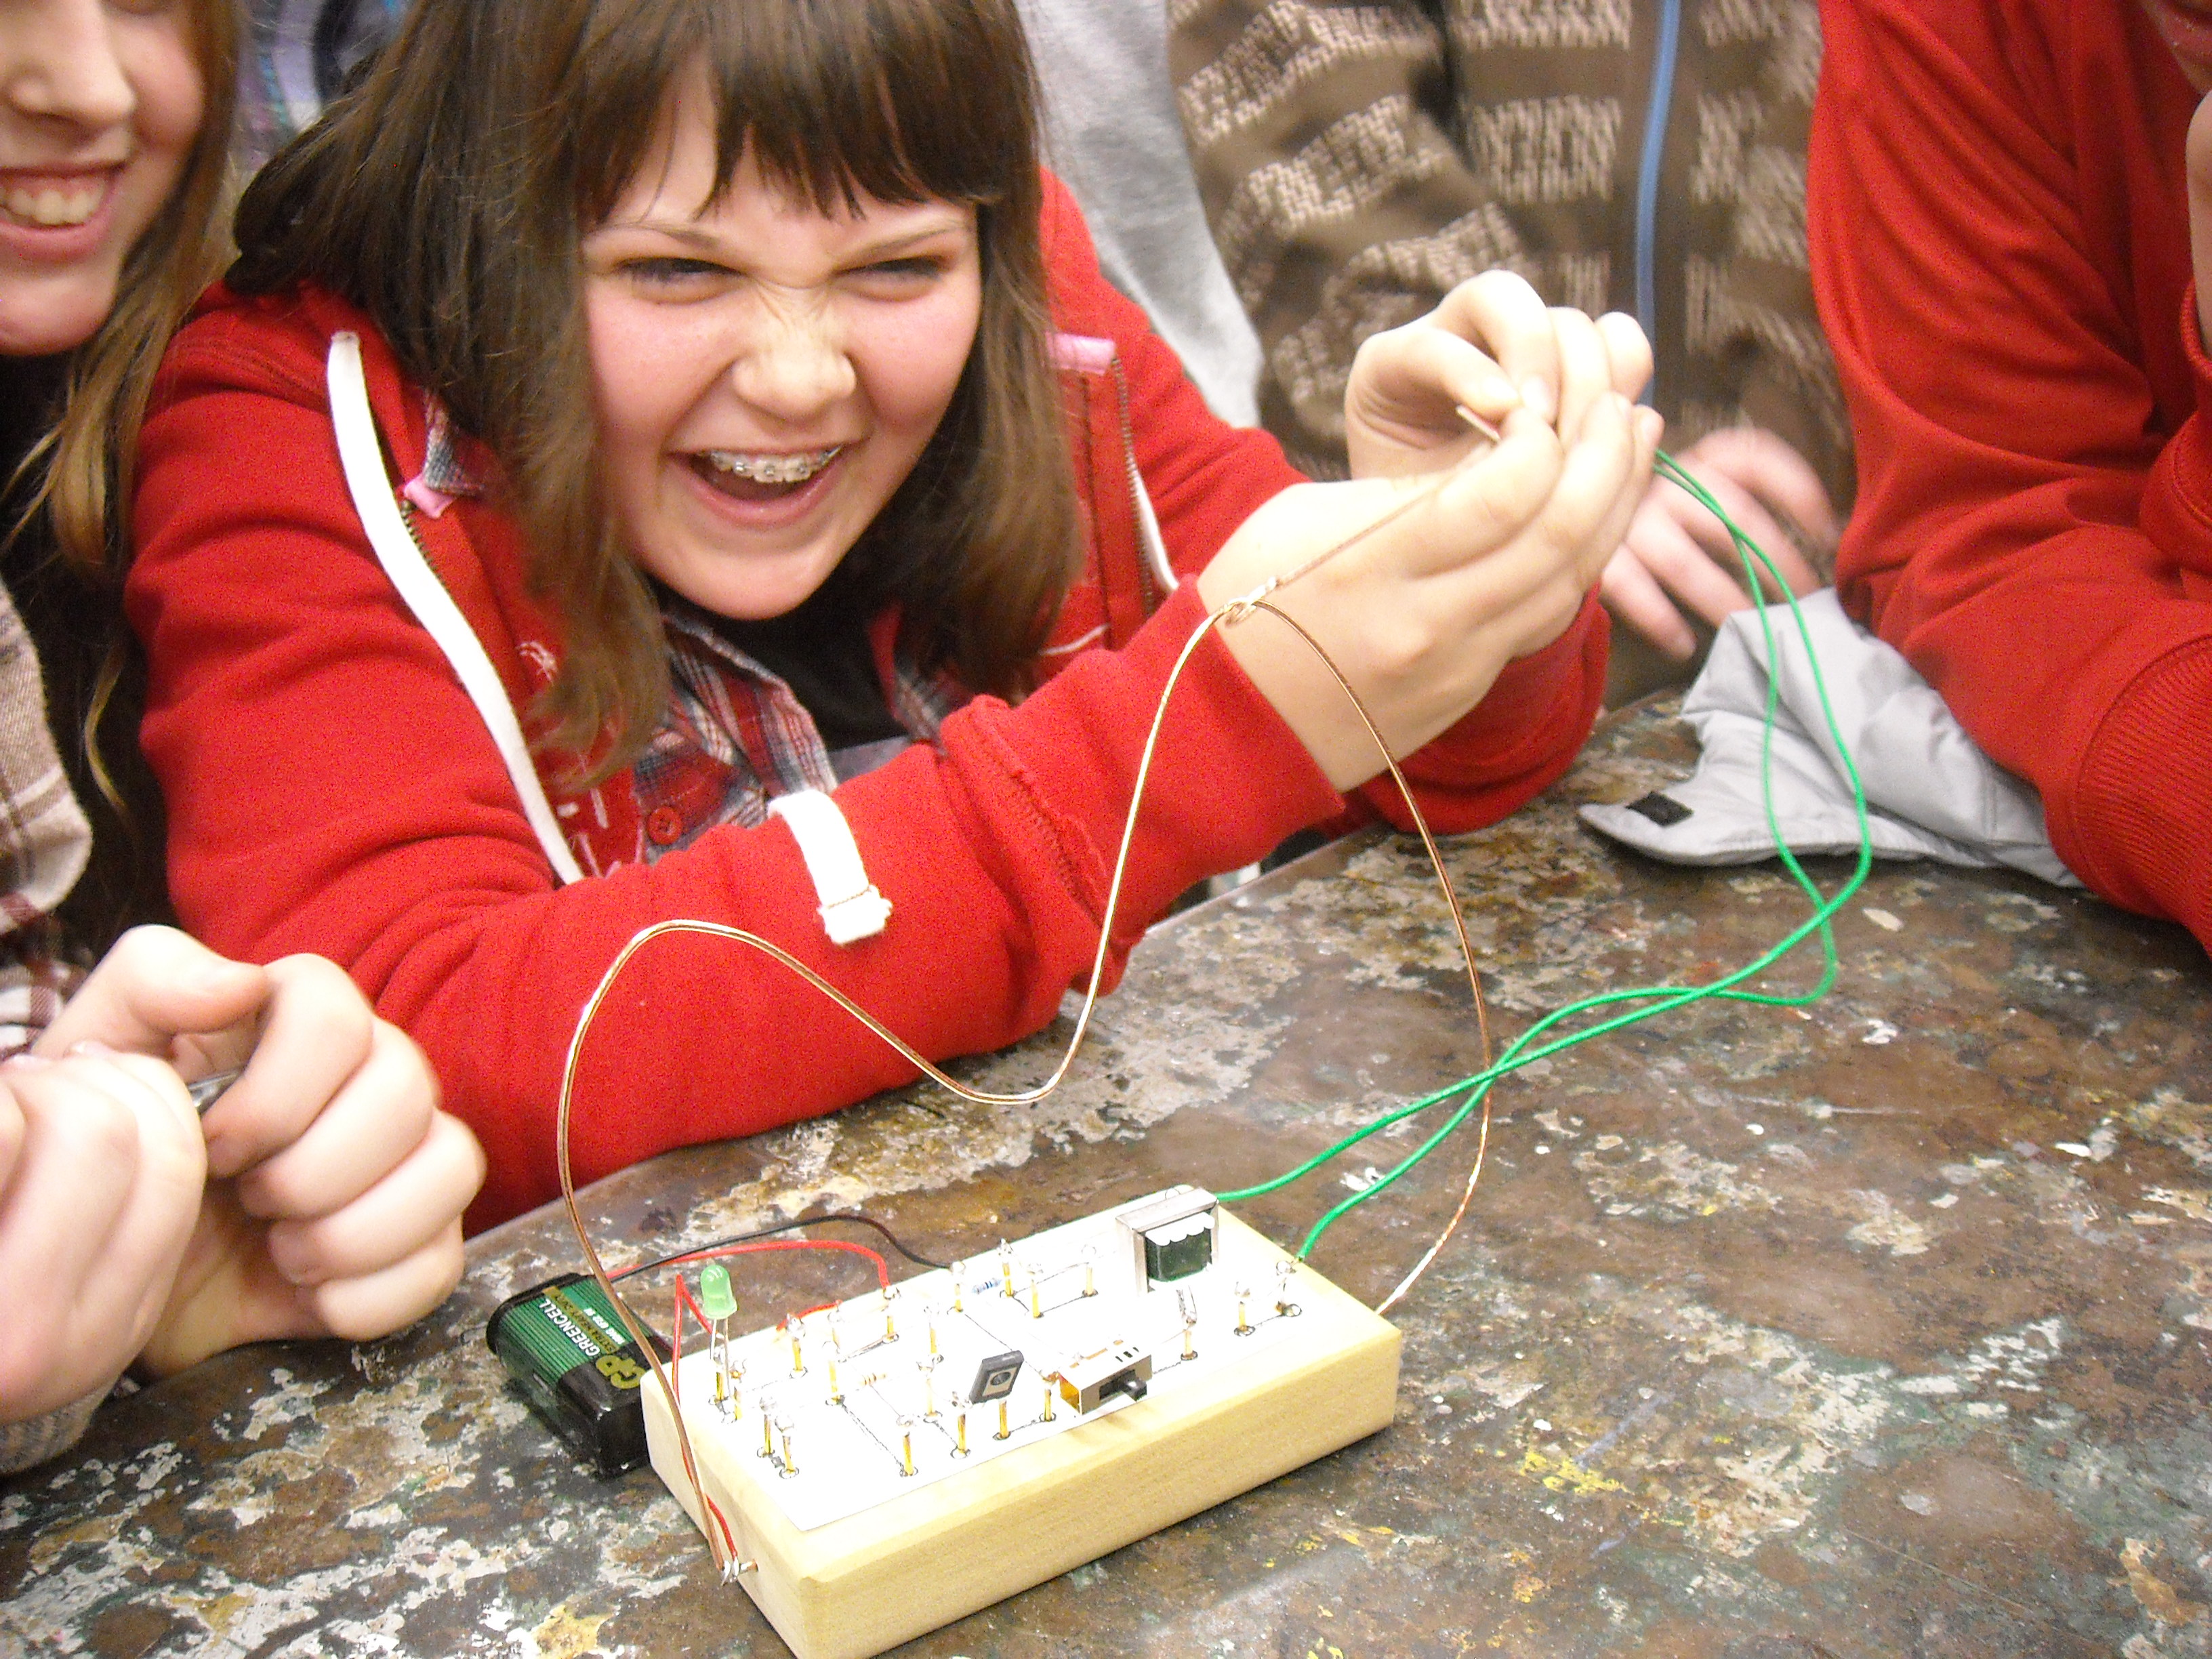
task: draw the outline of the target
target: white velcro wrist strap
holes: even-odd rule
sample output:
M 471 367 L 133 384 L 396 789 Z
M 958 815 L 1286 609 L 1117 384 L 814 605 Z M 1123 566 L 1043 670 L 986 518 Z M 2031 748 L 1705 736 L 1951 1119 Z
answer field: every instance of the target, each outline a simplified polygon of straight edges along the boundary
M 882 933 L 893 907 L 868 879 L 850 827 L 832 797 L 819 790 L 804 790 L 781 795 L 769 802 L 768 812 L 784 820 L 798 843 L 819 900 L 819 911 L 830 942 L 842 945 Z

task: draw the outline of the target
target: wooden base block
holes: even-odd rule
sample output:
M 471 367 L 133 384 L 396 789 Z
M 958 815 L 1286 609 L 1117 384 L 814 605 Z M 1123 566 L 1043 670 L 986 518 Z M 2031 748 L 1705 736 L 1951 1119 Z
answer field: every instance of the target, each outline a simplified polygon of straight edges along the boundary
M 1400 1344 L 1396 1328 L 1316 1274 L 1300 1268 L 1296 1335 L 1178 1387 L 1156 1387 L 1147 1397 L 855 1514 L 803 1532 L 793 1526 L 762 1484 L 775 1478 L 769 1462 L 743 1451 L 709 1401 L 687 1395 L 683 1406 L 702 1484 L 736 1534 L 738 1557 L 756 1564 L 739 1581 L 799 1659 L 864 1659 L 1185 1518 L 1386 1426 L 1395 1413 Z M 649 1378 L 642 1392 L 652 1462 L 703 1531 L 707 1521 L 685 1476 L 666 1399 Z M 1283 1260 L 1274 1247 L 1224 1212 L 1218 1224 L 1243 1249 Z

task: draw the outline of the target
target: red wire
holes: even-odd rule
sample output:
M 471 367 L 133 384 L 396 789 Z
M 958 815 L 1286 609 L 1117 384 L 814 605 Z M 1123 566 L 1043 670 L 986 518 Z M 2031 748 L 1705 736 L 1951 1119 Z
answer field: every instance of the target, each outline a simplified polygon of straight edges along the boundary
M 702 1331 L 711 1333 L 711 1329 L 680 1273 L 675 1279 L 672 1318 L 673 1328 L 671 1376 L 678 1398 L 680 1401 L 680 1365 L 683 1352 L 683 1313 L 688 1306 L 702 1326 Z
M 688 1307 L 704 1331 L 711 1334 L 711 1328 L 680 1273 L 675 1279 L 672 1319 L 673 1328 L 670 1376 L 680 1409 L 681 1368 L 684 1310 Z M 700 1484 L 698 1496 L 722 1534 L 730 1558 L 735 1559 L 737 1549 L 732 1530 L 725 1516 Z

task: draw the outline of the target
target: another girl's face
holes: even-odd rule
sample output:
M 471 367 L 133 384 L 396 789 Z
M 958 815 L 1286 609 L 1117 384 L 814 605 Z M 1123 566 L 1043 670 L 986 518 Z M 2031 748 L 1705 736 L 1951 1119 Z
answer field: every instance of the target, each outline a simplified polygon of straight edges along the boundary
M 0 356 L 30 356 L 68 350 L 88 339 L 112 309 L 123 262 L 178 184 L 200 127 L 204 92 L 185 0 L 0 0 Z
M 585 296 L 604 477 L 635 558 L 653 576 L 712 613 L 755 620 L 790 611 L 823 583 L 909 473 L 947 409 L 975 339 L 981 302 L 975 211 L 940 201 L 900 207 L 864 198 L 858 212 L 829 216 L 767 184 L 749 158 L 716 202 L 714 134 L 703 87 L 696 81 L 676 101 L 662 141 L 605 222 L 584 239 Z

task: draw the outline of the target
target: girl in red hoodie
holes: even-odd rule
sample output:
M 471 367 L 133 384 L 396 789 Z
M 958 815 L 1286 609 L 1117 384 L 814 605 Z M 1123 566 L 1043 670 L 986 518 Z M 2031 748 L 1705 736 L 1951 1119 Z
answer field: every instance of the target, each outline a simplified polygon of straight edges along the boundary
M 1625 401 L 1649 362 L 1634 325 L 1548 312 L 1514 278 L 1483 278 L 1365 357 L 1350 410 L 1363 481 L 1304 486 L 1268 439 L 1219 425 L 1132 307 L 1103 283 L 1072 204 L 1036 165 L 1031 82 L 1012 0 L 486 0 L 418 9 L 362 87 L 264 172 L 240 211 L 240 261 L 174 344 L 143 444 L 130 607 L 153 665 L 145 744 L 171 804 L 171 875 L 179 913 L 234 951 L 328 951 L 427 1049 L 493 1163 L 479 1224 L 549 1196 L 560 1067 L 580 1005 L 632 933 L 669 917 L 714 919 L 774 939 L 932 1055 L 996 1048 L 1044 1024 L 1089 969 L 1139 747 L 1176 655 L 1209 610 L 1309 561 L 1480 446 L 1454 404 L 1503 422 L 1504 441 L 1410 512 L 1278 595 L 1345 668 L 1449 829 L 1500 817 L 1565 768 L 1602 690 L 1603 631 L 1586 592 L 1633 507 L 1657 434 Z M 908 1065 L 780 964 L 723 941 L 682 935 L 641 953 L 602 1012 L 581 1063 L 576 1152 L 583 1173 L 837 1107 L 912 1076 Z M 1128 868 L 1109 969 L 1177 892 L 1344 810 L 1382 762 L 1306 647 L 1263 617 L 1202 641 L 1182 679 Z

